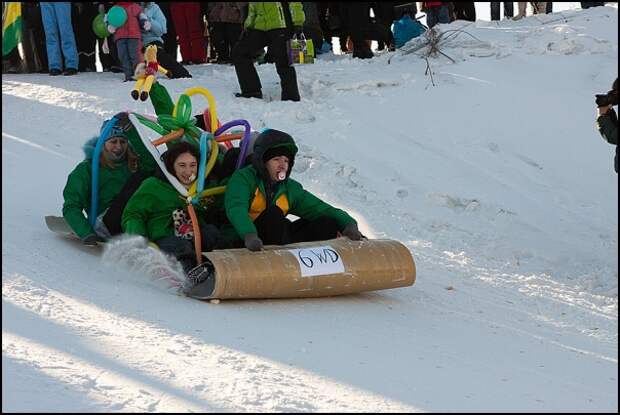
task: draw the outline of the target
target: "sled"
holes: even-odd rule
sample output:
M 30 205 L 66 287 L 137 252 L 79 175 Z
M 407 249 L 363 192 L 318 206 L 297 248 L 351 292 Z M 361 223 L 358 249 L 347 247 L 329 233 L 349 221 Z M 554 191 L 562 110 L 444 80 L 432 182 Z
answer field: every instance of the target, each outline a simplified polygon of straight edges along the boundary
M 45 222 L 49 230 L 57 234 L 67 238 L 75 240 L 79 242 L 82 240 L 79 237 L 71 228 L 64 218 L 65 217 L 53 216 L 45 216 Z M 103 244 L 103 242 L 98 242 L 98 244 L 93 246 L 99 246 Z
M 415 282 L 416 274 L 415 264 L 410 250 L 398 241 L 381 239 L 354 241 L 344 237 L 325 241 L 300 243 L 283 246 L 269 246 L 259 252 L 252 252 L 246 249 L 230 249 L 203 253 L 204 260 L 203 265 L 209 272 L 207 278 L 198 284 L 183 291 L 185 295 L 202 300 L 223 299 L 299 298 L 332 296 L 411 286 Z

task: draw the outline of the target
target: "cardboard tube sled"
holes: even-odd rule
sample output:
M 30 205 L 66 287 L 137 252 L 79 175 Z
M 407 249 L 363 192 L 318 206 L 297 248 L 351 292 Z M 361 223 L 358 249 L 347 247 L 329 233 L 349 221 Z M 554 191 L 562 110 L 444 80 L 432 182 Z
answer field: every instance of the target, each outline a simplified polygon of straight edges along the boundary
M 269 246 L 259 252 L 252 252 L 246 249 L 231 249 L 203 253 L 207 266 L 211 267 L 209 278 L 186 292 L 188 296 L 203 299 L 246 299 L 323 297 L 410 286 L 415 282 L 416 272 L 415 264 L 410 250 L 398 241 L 377 239 L 371 240 L 351 241 L 347 237 L 323 241 L 298 243 L 282 246 Z

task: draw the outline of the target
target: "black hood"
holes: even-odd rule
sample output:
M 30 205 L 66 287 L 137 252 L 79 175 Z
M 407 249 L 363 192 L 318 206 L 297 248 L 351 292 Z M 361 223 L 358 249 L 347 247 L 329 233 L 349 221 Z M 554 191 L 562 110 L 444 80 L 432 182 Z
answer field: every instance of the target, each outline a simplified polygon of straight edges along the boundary
M 289 161 L 289 168 L 287 172 L 287 178 L 289 177 L 295 160 L 295 156 L 298 150 L 293 138 L 288 134 L 279 130 L 267 129 L 258 136 L 254 145 L 254 149 L 252 161 L 253 166 L 257 171 L 260 177 L 266 180 L 268 177 L 263 159 L 265 152 L 271 148 L 283 146 L 287 147 L 292 155 L 291 159 Z

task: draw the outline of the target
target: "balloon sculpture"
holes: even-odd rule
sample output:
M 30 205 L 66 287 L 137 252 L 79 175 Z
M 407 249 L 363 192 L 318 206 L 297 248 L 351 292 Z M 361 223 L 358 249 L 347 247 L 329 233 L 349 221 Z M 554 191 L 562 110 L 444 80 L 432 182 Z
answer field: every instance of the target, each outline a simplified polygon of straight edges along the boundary
M 170 72 L 159 64 L 157 60 L 157 47 L 154 45 L 147 46 L 144 54 L 145 58 L 145 62 L 138 65 L 135 72 L 137 80 L 135 84 L 134 88 L 131 92 L 131 96 L 137 101 L 139 97 L 141 101 L 146 101 L 157 72 L 170 76 Z
M 200 230 L 197 217 L 193 205 L 202 203 L 208 197 L 223 193 L 227 187 L 221 186 L 204 189 L 205 180 L 215 165 L 219 151 L 219 143 L 228 143 L 234 140 L 241 140 L 239 157 L 236 166 L 238 170 L 246 157 L 251 139 L 251 127 L 247 120 L 235 120 L 221 125 L 217 117 L 215 101 L 210 92 L 204 88 L 195 87 L 187 89 L 179 98 L 175 106 L 172 114 L 161 114 L 156 118 L 139 114 L 134 112 L 129 112 L 129 119 L 134 127 L 138 130 L 141 140 L 160 168 L 163 173 L 170 183 L 187 203 L 187 208 L 194 230 L 194 241 L 196 257 L 198 264 L 203 262 Z M 200 158 L 198 176 L 190 188 L 186 189 L 175 176 L 169 173 L 162 161 L 157 146 L 180 140 L 190 141 L 200 147 Z M 190 97 L 196 94 L 203 95 L 208 100 L 209 106 L 203 113 L 204 121 L 210 131 L 206 132 L 196 126 L 196 120 L 192 115 L 192 109 Z M 99 159 L 99 155 L 109 131 L 116 121 L 116 117 L 112 118 L 97 141 L 93 157 L 94 161 Z M 89 219 L 93 224 L 96 217 L 98 201 L 97 192 L 93 190 Z M 98 163 L 93 162 L 92 189 L 98 189 Z M 151 142 L 144 128 L 149 128 L 161 136 Z M 246 131 L 234 131 L 224 134 L 234 126 L 242 126 Z

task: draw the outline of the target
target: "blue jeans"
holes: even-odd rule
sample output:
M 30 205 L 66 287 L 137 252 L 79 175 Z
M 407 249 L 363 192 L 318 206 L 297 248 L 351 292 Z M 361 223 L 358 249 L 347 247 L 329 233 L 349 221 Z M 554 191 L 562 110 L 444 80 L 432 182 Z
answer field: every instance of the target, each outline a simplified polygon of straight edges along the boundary
M 72 25 L 71 16 L 71 6 L 70 2 L 41 2 L 40 5 L 43 24 L 45 35 L 49 70 L 55 69 L 62 70 L 63 66 L 62 54 L 64 56 L 64 69 L 78 69 L 78 56 L 75 38 Z
M 441 6 L 437 6 L 429 8 L 426 13 L 427 23 L 427 27 L 431 28 L 438 23 L 450 23 L 448 6 L 443 5 Z
M 139 39 L 125 38 L 116 40 L 116 45 L 118 56 L 122 66 L 125 76 L 125 80 L 131 79 L 134 74 L 135 67 L 138 63 L 138 55 Z

